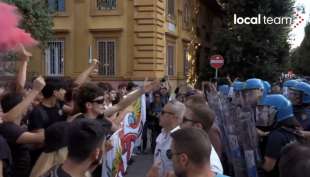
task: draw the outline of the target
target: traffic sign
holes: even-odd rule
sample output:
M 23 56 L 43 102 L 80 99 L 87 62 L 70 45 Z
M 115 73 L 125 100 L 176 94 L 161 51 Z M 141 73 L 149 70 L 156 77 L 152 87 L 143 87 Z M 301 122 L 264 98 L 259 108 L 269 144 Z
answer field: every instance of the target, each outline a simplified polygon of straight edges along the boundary
M 211 67 L 217 69 L 221 68 L 224 64 L 224 60 L 223 56 L 219 55 L 214 55 L 210 57 L 210 63 Z

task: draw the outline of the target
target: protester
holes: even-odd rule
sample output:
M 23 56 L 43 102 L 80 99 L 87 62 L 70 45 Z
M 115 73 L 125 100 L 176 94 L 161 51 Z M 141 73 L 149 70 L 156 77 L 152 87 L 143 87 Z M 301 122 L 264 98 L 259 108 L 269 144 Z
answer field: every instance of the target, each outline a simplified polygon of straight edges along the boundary
M 71 123 L 69 131 L 68 140 L 68 156 L 64 163 L 56 166 L 51 169 L 47 172 L 41 177 L 56 177 L 54 176 L 63 177 L 85 177 L 88 171 L 90 174 L 100 163 L 105 151 L 104 146 L 106 134 L 105 130 L 101 126 L 99 122 L 94 121 L 87 119 L 81 119 Z
M 172 170 L 172 160 L 168 159 L 166 154 L 169 149 L 170 149 L 171 141 L 172 140 L 170 136 L 171 133 L 181 128 L 179 126 L 182 122 L 183 117 L 185 110 L 185 105 L 175 100 L 170 100 L 164 107 L 161 112 L 159 123 L 159 125 L 162 127 L 162 131 L 156 139 L 156 145 L 154 155 L 154 164 L 158 163 L 159 161 L 161 164 L 159 170 L 159 176 L 161 177 L 165 177 L 165 176 L 168 172 Z
M 195 128 L 183 128 L 172 133 L 171 136 L 172 137 L 171 150 L 167 152 L 167 156 L 172 160 L 174 172 L 177 177 L 194 177 L 198 176 L 211 177 L 223 177 L 226 175 L 218 174 L 214 173 L 211 169 L 210 164 L 211 144 L 207 134 L 204 130 Z
M 151 131 L 151 152 L 154 153 L 156 144 L 156 139 L 159 134 L 160 134 L 161 128 L 159 124 L 160 116 L 160 114 L 164 106 L 164 105 L 161 100 L 161 96 L 159 92 L 154 92 L 153 95 L 153 101 L 147 109 L 147 116 L 146 125 L 149 126 L 149 127 Z M 148 132 L 144 132 L 144 138 L 143 140 L 145 145 L 147 144 L 147 140 L 146 138 L 147 134 L 146 133 Z
M 1 101 L 1 104 L 4 115 L 3 117 L 4 123 L 0 124 L 0 133 L 7 141 L 12 153 L 12 159 L 13 163 L 10 171 L 12 177 L 28 177 L 31 169 L 31 161 L 28 146 L 27 148 L 26 144 L 38 144 L 44 142 L 44 132 L 36 132 L 32 133 L 20 127 L 20 123 L 23 116 L 32 102 L 35 98 L 38 93 L 42 90 L 45 85 L 43 78 L 39 78 L 34 81 L 34 87 L 30 94 L 29 94 L 23 99 L 21 94 L 17 93 L 8 93 L 4 95 Z
M 193 99 L 192 101 L 189 100 L 186 105 L 186 110 L 183 119 L 182 128 L 191 127 L 199 128 L 204 130 L 207 133 L 212 132 L 212 133 L 208 135 L 213 137 L 214 141 L 219 147 L 220 149 L 221 140 L 218 134 L 211 131 L 211 127 L 213 127 L 215 115 L 205 103 L 193 103 Z M 219 174 L 223 174 L 223 168 L 219 157 L 212 144 L 211 145 L 211 156 L 210 160 L 211 170 L 215 173 Z M 221 153 L 221 149 L 217 150 Z M 215 130 L 216 133 L 219 130 Z

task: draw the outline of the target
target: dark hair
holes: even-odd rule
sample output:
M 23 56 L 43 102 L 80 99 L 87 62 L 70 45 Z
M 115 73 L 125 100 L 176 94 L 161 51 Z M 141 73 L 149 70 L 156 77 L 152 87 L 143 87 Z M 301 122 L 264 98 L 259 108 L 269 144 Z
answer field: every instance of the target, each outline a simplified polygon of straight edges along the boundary
M 6 93 L 3 97 L 2 95 L 1 103 L 2 111 L 5 113 L 9 111 L 17 105 L 23 100 L 22 94 L 21 93 L 13 92 L 11 93 Z
M 118 89 L 125 88 L 123 87 L 127 88 L 127 84 L 125 83 L 120 84 L 118 85 Z
M 280 177 L 304 177 L 306 173 L 307 174 L 310 174 L 310 146 L 309 142 L 308 144 L 293 143 L 293 144 L 288 145 L 283 149 L 281 153 L 282 155 L 280 159 L 279 164 Z
M 113 88 L 111 85 L 111 84 L 103 82 L 99 82 L 97 85 L 102 89 L 104 90 L 102 91 L 107 91 L 109 92 L 114 89 Z
M 194 117 L 190 118 L 201 123 L 203 127 L 203 129 L 208 133 L 213 124 L 215 118 L 215 114 L 214 113 L 209 107 L 206 103 L 202 104 L 198 103 L 200 104 L 191 103 L 190 105 L 188 104 L 186 105 L 187 109 L 189 109 L 192 113 L 191 115 Z
M 210 161 L 211 148 L 211 144 L 208 136 L 206 132 L 200 129 L 196 128 L 184 128 L 174 132 L 171 134 L 176 152 L 177 153 L 186 153 L 188 156 L 189 160 L 193 163 L 197 165 L 201 165 L 205 163 L 209 163 Z
M 180 87 L 177 87 L 174 92 L 176 96 L 179 92 Z
M 128 91 L 132 91 L 134 87 L 135 87 L 139 86 L 137 85 L 131 81 L 129 82 L 128 83 L 126 89 Z
M 42 90 L 42 94 L 44 98 L 49 98 L 53 96 L 54 91 L 61 89 L 61 88 L 66 89 L 66 86 L 65 81 L 64 83 L 60 77 L 48 77 L 44 79 L 46 84 L 44 88 Z
M 65 102 L 69 102 L 73 100 L 73 89 L 68 89 L 65 94 L 64 96 Z
M 79 119 L 72 122 L 69 129 L 68 138 L 68 158 L 76 162 L 82 162 L 87 159 L 96 148 L 101 148 L 103 142 L 105 138 L 106 133 L 104 128 L 102 128 L 99 122 L 95 120 L 85 118 L 83 119 Z
M 96 97 L 103 96 L 103 92 L 102 89 L 95 84 L 93 83 L 86 83 L 82 85 L 77 92 L 77 93 L 74 97 L 76 100 L 76 105 L 80 111 L 80 112 L 85 113 L 86 111 L 85 103 L 93 101 Z
M 115 105 L 119 103 L 121 99 L 121 94 L 118 92 L 116 92 L 116 95 L 114 100 L 112 100 L 112 105 Z

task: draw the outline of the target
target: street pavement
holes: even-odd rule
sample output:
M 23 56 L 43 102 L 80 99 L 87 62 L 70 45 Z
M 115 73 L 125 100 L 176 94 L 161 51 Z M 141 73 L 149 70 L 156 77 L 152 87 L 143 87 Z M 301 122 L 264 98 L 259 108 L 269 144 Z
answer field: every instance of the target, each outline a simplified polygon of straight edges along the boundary
M 126 173 L 125 177 L 145 177 L 147 173 L 147 172 L 151 166 L 153 161 L 153 156 L 150 152 L 149 154 L 141 154 L 133 157 L 134 162 L 129 166 L 127 170 L 127 175 Z

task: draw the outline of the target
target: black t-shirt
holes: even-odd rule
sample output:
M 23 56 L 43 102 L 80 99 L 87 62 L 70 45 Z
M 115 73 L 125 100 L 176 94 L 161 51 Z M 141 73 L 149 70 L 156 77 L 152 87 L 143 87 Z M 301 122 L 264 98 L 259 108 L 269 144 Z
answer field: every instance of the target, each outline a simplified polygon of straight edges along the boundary
M 28 146 L 23 144 L 17 144 L 16 142 L 19 137 L 24 133 L 26 132 L 26 130 L 13 123 L 2 123 L 4 124 L 0 124 L 0 134 L 6 139 L 9 146 L 11 150 L 13 162 L 12 169 L 12 177 L 28 177 L 31 169 L 31 164 L 29 150 Z
M 8 177 L 10 176 L 12 161 L 11 152 L 9 147 L 5 139 L 0 135 L 0 159 L 3 163 L 3 173 L 4 177 Z
M 281 150 L 288 144 L 292 142 L 296 141 L 296 135 L 282 128 L 280 128 L 271 132 L 269 136 L 268 137 L 266 149 L 265 154 L 265 156 L 269 157 L 276 160 L 276 165 L 272 171 L 268 173 L 267 172 L 267 176 L 273 177 L 277 177 L 279 176 L 278 163 L 279 158 L 280 160 L 281 154 Z
M 112 124 L 109 120 L 107 120 L 103 114 L 100 115 L 98 115 L 96 119 L 93 119 L 97 121 L 101 124 L 101 126 L 109 133 L 113 133 L 111 132 Z M 80 114 L 80 115 L 76 117 L 76 120 L 83 118 L 87 118 L 84 114 Z
M 29 122 L 28 129 L 31 131 L 39 129 L 45 129 L 57 122 L 64 121 L 65 121 L 65 117 L 63 113 L 63 111 L 59 103 L 57 103 L 56 106 L 52 107 L 47 107 L 41 104 L 41 105 L 34 107 L 32 111 L 28 114 Z M 41 148 L 32 149 L 31 152 L 31 165 L 34 165 L 37 160 L 42 152 L 43 152 L 44 148 L 43 147 Z
M 52 168 L 47 172 L 43 175 L 40 177 L 72 177 L 71 175 L 66 172 L 62 169 L 61 165 L 57 165 L 59 166 L 55 166 Z
M 51 125 L 57 122 L 61 121 L 65 121 L 65 117 L 63 113 L 63 111 L 59 105 L 58 103 L 55 107 L 47 107 L 43 105 L 36 106 L 30 113 L 28 116 L 29 118 L 29 123 L 28 128 L 30 131 L 40 129 L 45 129 Z

